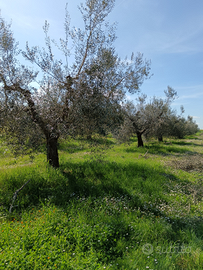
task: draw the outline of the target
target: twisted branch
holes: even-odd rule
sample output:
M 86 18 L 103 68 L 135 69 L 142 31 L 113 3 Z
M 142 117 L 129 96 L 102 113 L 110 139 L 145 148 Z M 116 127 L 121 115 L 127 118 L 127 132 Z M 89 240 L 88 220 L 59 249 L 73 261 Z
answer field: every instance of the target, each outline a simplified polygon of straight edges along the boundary
M 13 198 L 13 200 L 9 210 L 9 213 L 11 213 L 12 209 L 14 206 L 13 205 L 17 197 L 17 195 L 31 180 L 30 178 L 22 187 L 15 191 Z

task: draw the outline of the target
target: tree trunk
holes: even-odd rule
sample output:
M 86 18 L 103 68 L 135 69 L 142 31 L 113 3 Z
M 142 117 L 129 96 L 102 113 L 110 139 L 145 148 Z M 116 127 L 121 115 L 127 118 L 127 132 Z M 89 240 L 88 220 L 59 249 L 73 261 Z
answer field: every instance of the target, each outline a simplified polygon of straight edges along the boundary
M 91 140 L 92 139 L 92 135 L 90 134 L 88 135 L 87 136 L 87 140 Z
M 58 150 L 57 144 L 58 138 L 50 138 L 50 136 L 47 140 L 47 162 L 49 162 L 49 163 L 52 167 L 57 168 L 59 167 L 59 163 Z
M 143 147 L 144 146 L 142 138 L 142 133 L 138 132 L 136 133 L 137 135 L 138 143 L 138 147 Z
M 90 128 L 87 132 L 87 137 L 86 135 L 87 140 L 92 140 L 92 130 Z
M 163 142 L 163 136 L 160 134 L 158 137 L 158 141 L 161 142 Z

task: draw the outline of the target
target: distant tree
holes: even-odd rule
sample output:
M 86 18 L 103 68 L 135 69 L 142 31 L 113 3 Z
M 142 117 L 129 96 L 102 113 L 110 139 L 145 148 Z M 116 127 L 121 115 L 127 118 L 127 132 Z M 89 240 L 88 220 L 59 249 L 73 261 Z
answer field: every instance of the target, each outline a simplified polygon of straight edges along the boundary
M 165 102 L 165 110 L 152 129 L 148 130 L 145 134 L 146 137 L 157 137 L 159 141 L 163 141 L 163 136 L 170 137 L 175 137 L 181 139 L 185 137 L 183 136 L 194 134 L 199 130 L 198 125 L 194 122 L 192 117 L 190 115 L 186 120 L 183 114 L 185 111 L 183 106 L 180 107 L 181 112 L 179 116 L 176 111 L 177 110 L 173 110 L 170 106 L 171 103 L 177 95 L 175 93 L 175 95 Z M 160 98 L 159 102 L 164 100 L 162 100 Z M 158 105 L 157 108 L 159 107 Z
M 170 132 L 170 123 L 171 115 L 175 115 L 175 111 L 171 109 L 171 105 L 173 101 L 177 98 L 177 92 L 172 88 L 168 86 L 167 90 L 164 91 L 166 97 L 165 98 L 161 98 L 153 97 L 153 99 L 147 104 L 146 109 L 146 110 L 150 111 L 148 113 L 154 116 L 154 119 L 153 126 L 146 131 L 144 135 L 149 138 L 149 137 L 153 137 L 157 138 L 159 142 L 163 142 L 163 136 L 169 136 Z
M 79 8 L 84 22 L 84 30 L 77 28 L 70 29 L 70 19 L 66 6 L 65 29 L 65 39 L 60 39 L 59 43 L 51 40 L 48 34 L 49 25 L 46 21 L 44 27 L 46 48 L 32 47 L 31 49 L 27 43 L 25 52 L 20 51 L 16 42 L 10 29 L 10 25 L 0 18 L 0 80 L 1 102 L 2 105 L 1 112 L 2 117 L 11 116 L 8 120 L 14 123 L 17 119 L 10 105 L 13 99 L 15 105 L 19 103 L 19 109 L 22 109 L 22 116 L 25 112 L 29 120 L 32 127 L 38 127 L 46 140 L 47 150 L 47 160 L 52 167 L 59 167 L 58 148 L 57 143 L 59 138 L 62 133 L 71 134 L 83 131 L 88 132 L 97 131 L 99 127 L 104 129 L 113 123 L 115 119 L 119 121 L 119 105 L 126 91 L 133 93 L 137 92 L 144 79 L 149 78 L 150 66 L 150 62 L 143 59 L 143 55 L 139 54 L 135 57 L 133 54 L 130 60 L 122 61 L 116 54 L 113 45 L 115 38 L 115 25 L 111 26 L 104 21 L 114 6 L 114 0 L 86 0 L 85 5 L 81 4 Z M 26 60 L 38 67 L 36 71 L 20 63 L 18 56 L 22 53 Z M 62 52 L 64 59 L 56 59 L 53 52 L 53 43 Z M 74 53 L 75 59 L 70 66 L 71 53 L 70 47 L 75 49 Z M 8 124 L 4 127 L 4 131 L 12 126 Z M 24 118 L 18 114 L 21 120 Z M 7 124 L 6 120 L 1 123 Z M 25 137 L 28 135 L 25 130 Z
M 192 135 L 196 133 L 200 130 L 196 122 L 197 121 L 194 121 L 192 116 L 188 116 L 187 118 L 186 125 L 186 129 L 187 135 Z
M 125 119 L 123 124 L 119 130 L 117 137 L 119 140 L 124 141 L 128 141 L 132 135 L 136 134 L 138 141 L 138 147 L 142 147 L 143 145 L 142 135 L 152 126 L 152 120 L 151 116 L 147 114 L 145 110 L 146 104 L 146 95 L 142 95 L 144 96 L 139 97 L 139 101 L 137 105 L 136 106 L 131 102 L 127 102 L 124 106 L 123 110 L 124 110 Z
M 189 117 L 187 119 L 182 116 L 183 115 L 178 116 L 176 115 L 172 115 L 170 119 L 170 135 L 179 139 L 183 139 L 185 135 L 190 135 L 194 134 L 199 131 L 198 125 L 195 122 L 191 116 L 187 116 Z
M 147 96 L 143 95 L 138 98 L 138 102 L 135 106 L 131 101 L 126 105 L 124 109 L 126 115 L 124 124 L 121 129 L 118 137 L 121 139 L 127 140 L 134 134 L 136 134 L 138 141 L 138 147 L 142 147 L 144 145 L 143 142 L 142 135 L 145 135 L 149 137 L 156 136 L 161 140 L 164 133 L 166 129 L 166 118 L 167 120 L 170 104 L 177 94 L 175 90 L 170 87 L 165 91 L 166 99 L 158 98 L 154 97 L 149 103 L 146 102 Z

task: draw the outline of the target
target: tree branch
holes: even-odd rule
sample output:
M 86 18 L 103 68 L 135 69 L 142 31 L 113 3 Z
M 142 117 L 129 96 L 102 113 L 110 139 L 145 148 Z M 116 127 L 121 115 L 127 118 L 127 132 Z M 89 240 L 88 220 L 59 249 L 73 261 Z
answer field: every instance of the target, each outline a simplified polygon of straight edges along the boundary
M 30 178 L 22 187 L 15 191 L 13 198 L 13 200 L 9 210 L 9 213 L 11 213 L 12 209 L 14 206 L 13 205 L 16 199 L 18 194 L 31 180 Z
M 86 45 L 85 56 L 84 54 L 83 60 L 81 64 L 77 74 L 76 77 L 77 78 L 79 76 L 83 66 L 87 57 L 89 46 L 89 41 L 91 37 L 92 33 L 92 30 L 91 30 L 88 37 Z
M 48 138 L 48 135 L 49 133 L 44 122 L 38 114 L 35 107 L 35 104 L 31 96 L 31 92 L 20 87 L 21 86 L 17 83 L 13 85 L 9 86 L 7 84 L 5 79 L 1 74 L 0 76 L 4 84 L 4 89 L 9 91 L 13 91 L 21 93 L 25 98 L 27 100 L 30 111 L 34 122 L 36 122 L 40 127 L 46 137 Z

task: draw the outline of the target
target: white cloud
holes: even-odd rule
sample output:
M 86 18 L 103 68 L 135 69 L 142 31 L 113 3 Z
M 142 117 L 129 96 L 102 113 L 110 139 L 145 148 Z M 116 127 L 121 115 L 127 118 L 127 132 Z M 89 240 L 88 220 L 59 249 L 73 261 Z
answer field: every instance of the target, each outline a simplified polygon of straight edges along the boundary
M 184 93 L 184 94 L 179 96 L 178 99 L 178 100 L 189 99 L 193 99 L 202 98 L 203 96 L 203 84 L 199 84 L 201 85 L 195 85 L 179 87 L 178 86 L 174 88 L 177 90 L 178 94 L 180 93 Z
M 169 54 L 174 53 L 195 53 L 203 51 L 203 46 L 199 45 L 203 42 L 202 35 L 203 37 L 203 25 L 199 26 L 197 30 L 195 25 L 188 31 L 185 29 L 180 28 L 175 30 L 161 28 L 154 31 L 149 31 L 141 35 L 139 39 L 140 41 L 138 45 L 138 50 L 147 51 L 151 53 L 160 53 L 164 54 L 165 53 Z
M 132 4 L 131 11 L 134 7 L 135 11 L 135 18 L 139 18 L 139 27 L 136 31 L 136 35 L 139 36 L 136 47 L 137 51 L 146 51 L 152 53 L 168 53 L 166 54 L 175 53 L 186 53 L 203 52 L 203 47 L 202 45 L 203 41 L 203 26 L 202 15 L 199 13 L 198 15 L 194 7 L 191 8 L 193 12 L 189 13 L 189 8 L 179 16 L 175 16 L 171 9 L 173 4 L 166 3 L 165 5 L 161 3 L 161 0 L 156 1 L 145 1 L 135 1 L 136 4 Z M 168 5 L 169 9 L 169 12 L 166 7 L 164 7 Z M 139 3 L 147 3 L 147 5 L 141 4 Z M 179 10 L 182 11 L 180 5 L 179 6 Z M 130 34 L 130 30 L 125 31 Z M 128 9 L 130 13 L 130 6 Z M 153 4 L 149 3 L 153 2 Z
M 195 94 L 183 95 L 178 98 L 179 100 L 182 99 L 195 99 L 199 98 L 203 96 L 203 93 L 193 93 Z
M 178 86 L 177 85 L 176 90 L 187 90 L 192 91 L 190 90 L 194 91 L 194 89 L 198 90 L 202 90 L 203 92 L 203 84 L 198 84 L 200 85 L 196 85 L 184 86 Z

